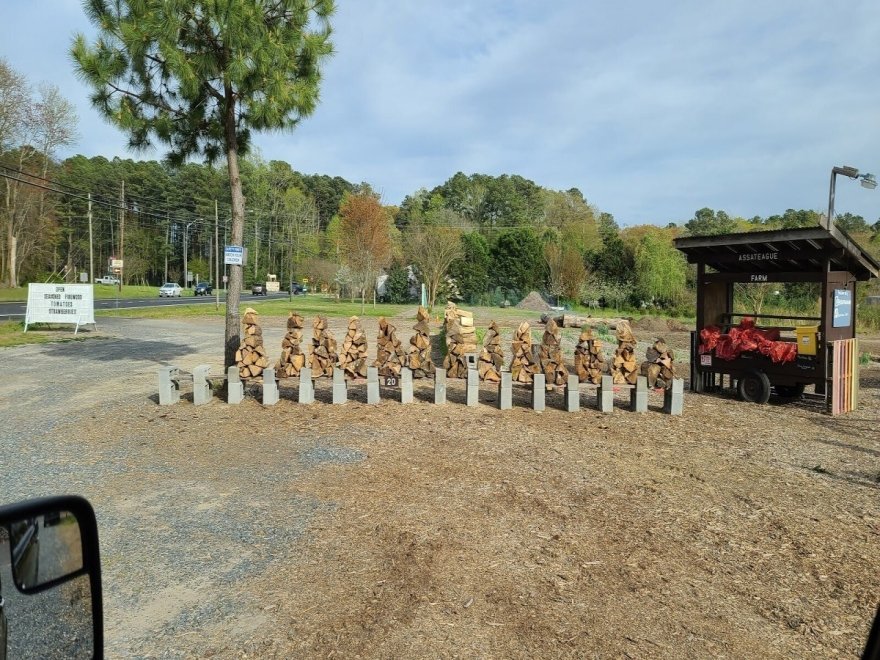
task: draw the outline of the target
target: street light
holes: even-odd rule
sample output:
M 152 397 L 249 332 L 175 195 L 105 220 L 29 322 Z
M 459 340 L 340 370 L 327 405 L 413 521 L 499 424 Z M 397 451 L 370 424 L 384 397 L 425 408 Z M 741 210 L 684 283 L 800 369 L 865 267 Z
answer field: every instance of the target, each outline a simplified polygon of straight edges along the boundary
M 185 226 L 184 239 L 184 282 L 184 289 L 188 288 L 188 281 L 187 246 L 187 242 L 188 232 L 189 228 L 195 221 L 189 223 Z
M 832 168 L 830 183 L 828 214 L 825 223 L 827 229 L 831 229 L 833 222 L 836 174 L 841 174 L 855 180 L 859 179 L 862 187 L 873 190 L 877 185 L 877 181 L 874 175 L 869 173 L 860 175 L 858 169 L 850 166 L 835 167 Z

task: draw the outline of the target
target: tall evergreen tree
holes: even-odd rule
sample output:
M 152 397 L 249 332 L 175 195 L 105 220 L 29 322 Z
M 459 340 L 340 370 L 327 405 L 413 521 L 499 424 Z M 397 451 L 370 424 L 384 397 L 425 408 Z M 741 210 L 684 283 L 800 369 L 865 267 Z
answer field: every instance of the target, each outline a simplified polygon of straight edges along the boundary
M 145 148 L 154 140 L 167 146 L 169 159 L 177 164 L 195 155 L 211 162 L 225 155 L 229 175 L 232 211 L 231 243 L 243 244 L 244 204 L 238 159 L 249 150 L 252 131 L 291 129 L 312 113 L 317 105 L 321 61 L 332 52 L 329 19 L 335 8 L 333 0 L 314 0 L 306 4 L 297 0 L 87 0 L 84 5 L 88 16 L 98 29 L 98 39 L 90 46 L 82 34 L 76 36 L 71 50 L 79 75 L 95 89 L 91 100 L 107 119 L 128 133 L 131 148 Z M 238 307 L 242 281 L 242 267 L 230 267 L 225 339 L 225 363 L 232 365 L 240 334 Z

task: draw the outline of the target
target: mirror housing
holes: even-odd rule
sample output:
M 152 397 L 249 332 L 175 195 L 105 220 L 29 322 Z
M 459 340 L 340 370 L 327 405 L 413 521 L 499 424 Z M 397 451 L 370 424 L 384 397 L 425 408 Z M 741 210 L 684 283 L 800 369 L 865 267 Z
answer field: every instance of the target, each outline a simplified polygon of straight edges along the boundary
M 103 616 L 98 532 L 94 510 L 87 500 L 78 496 L 58 496 L 30 500 L 0 507 L 0 533 L 9 537 L 9 553 L 0 559 L 0 567 L 8 561 L 13 584 L 0 584 L 0 590 L 14 589 L 26 598 L 51 590 L 78 578 L 88 581 L 91 609 L 93 657 L 103 657 Z M 0 625 L 0 632 L 4 633 L 0 643 L 0 657 L 6 654 L 6 625 Z M 0 592 L 0 623 L 7 623 L 2 606 L 2 592 Z M 9 633 L 13 631 L 14 618 L 9 619 Z M 43 561 L 42 576 L 39 566 L 40 557 Z M 15 611 L 8 611 L 11 618 L 15 615 Z M 57 542 L 63 537 L 64 543 Z

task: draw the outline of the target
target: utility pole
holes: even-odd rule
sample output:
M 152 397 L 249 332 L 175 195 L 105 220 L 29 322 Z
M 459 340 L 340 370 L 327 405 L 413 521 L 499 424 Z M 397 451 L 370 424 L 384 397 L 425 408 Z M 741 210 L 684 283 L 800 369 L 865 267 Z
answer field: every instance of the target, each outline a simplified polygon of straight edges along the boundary
M 124 231 L 125 209 L 125 187 L 124 180 L 122 180 L 121 188 L 120 209 L 120 227 L 119 260 L 123 262 L 123 267 L 120 268 L 118 288 L 121 293 L 122 287 L 124 264 Z
M 94 284 L 93 252 L 93 246 L 92 203 L 91 193 L 89 191 L 88 196 L 88 215 L 89 237 L 89 282 Z
M 215 300 L 215 308 L 219 310 L 219 293 L 220 277 L 219 260 L 220 256 L 219 247 L 219 224 L 218 203 L 215 198 L 215 276 L 214 280 Z

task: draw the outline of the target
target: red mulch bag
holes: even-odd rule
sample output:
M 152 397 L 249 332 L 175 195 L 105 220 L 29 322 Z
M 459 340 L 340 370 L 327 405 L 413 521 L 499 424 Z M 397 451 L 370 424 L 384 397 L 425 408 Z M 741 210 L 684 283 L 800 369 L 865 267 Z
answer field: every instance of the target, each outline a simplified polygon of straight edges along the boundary
M 797 344 L 792 342 L 780 342 L 774 342 L 769 354 L 770 359 L 775 363 L 784 363 L 794 361 L 797 355 Z
M 702 329 L 700 332 L 701 343 L 699 347 L 699 353 L 707 353 L 712 351 L 716 346 L 721 335 L 721 328 L 715 325 L 711 325 Z

